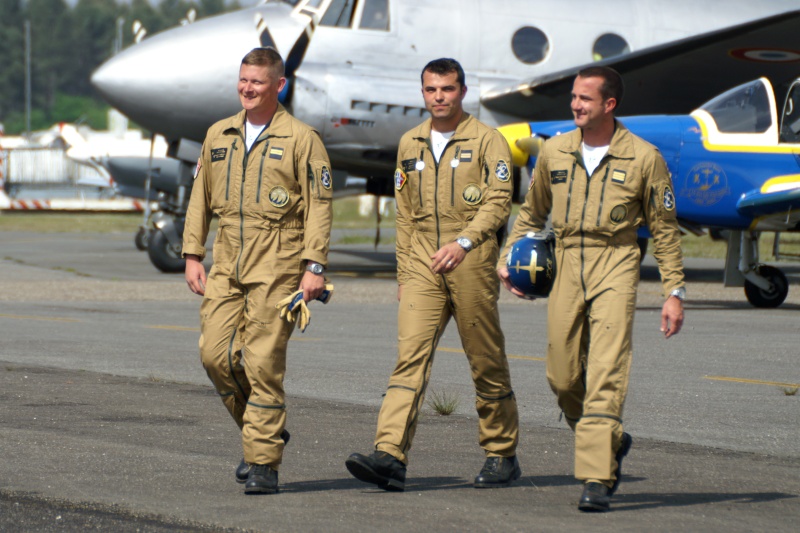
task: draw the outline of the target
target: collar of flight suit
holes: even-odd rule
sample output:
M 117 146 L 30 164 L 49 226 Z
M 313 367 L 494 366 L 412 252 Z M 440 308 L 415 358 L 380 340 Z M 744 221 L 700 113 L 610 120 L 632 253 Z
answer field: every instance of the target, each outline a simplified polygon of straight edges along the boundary
M 263 138 L 266 133 L 266 137 L 292 137 L 293 131 L 291 117 L 287 110 L 279 103 L 276 111 L 266 131 L 261 133 L 256 141 L 257 142 Z M 236 133 L 243 136 L 246 115 L 246 111 L 242 110 L 237 114 L 229 118 L 224 125 L 223 133 Z
M 460 120 L 457 126 L 453 136 L 449 141 L 460 140 L 474 139 L 478 137 L 477 119 L 467 112 L 463 112 Z M 422 141 L 426 141 L 430 140 L 432 120 L 433 119 L 429 118 L 418 126 L 412 135 L 415 140 Z
M 615 130 L 611 140 L 607 154 L 608 156 L 620 159 L 634 159 L 635 155 L 633 140 L 631 132 L 621 123 L 615 118 Z M 563 145 L 559 146 L 559 151 L 577 156 L 581 154 L 581 143 L 583 139 L 582 129 L 578 128 L 565 135 L 566 139 Z

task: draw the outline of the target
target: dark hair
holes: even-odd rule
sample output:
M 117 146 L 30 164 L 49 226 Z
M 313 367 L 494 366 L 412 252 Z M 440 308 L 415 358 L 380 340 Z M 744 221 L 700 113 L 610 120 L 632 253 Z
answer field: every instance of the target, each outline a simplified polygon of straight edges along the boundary
M 284 76 L 285 70 L 283 59 L 274 47 L 261 47 L 255 48 L 245 55 L 241 62 L 242 65 L 246 65 L 266 67 L 278 78 Z
M 457 75 L 457 80 L 462 87 L 466 87 L 465 80 L 465 74 L 463 69 L 459 62 L 451 58 L 441 58 L 430 61 L 423 69 L 421 75 L 421 80 L 424 84 L 423 76 L 426 71 L 441 76 L 455 72 Z
M 600 88 L 600 93 L 604 100 L 611 98 L 616 99 L 616 108 L 619 108 L 624 94 L 624 84 L 621 76 L 617 71 L 612 68 L 604 66 L 590 66 L 579 71 L 577 76 L 582 78 L 599 77 L 603 79 L 603 83 Z

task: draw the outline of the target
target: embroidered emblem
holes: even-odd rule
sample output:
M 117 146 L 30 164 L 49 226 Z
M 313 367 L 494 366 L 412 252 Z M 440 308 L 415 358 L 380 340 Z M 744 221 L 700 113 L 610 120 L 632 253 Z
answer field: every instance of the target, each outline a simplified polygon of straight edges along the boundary
M 331 174 L 327 166 L 323 165 L 322 167 L 320 180 L 322 185 L 325 189 L 331 189 L 332 181 Z
M 469 205 L 476 205 L 481 202 L 482 194 L 480 187 L 474 184 L 469 184 L 463 189 L 462 196 L 465 202 Z
M 227 148 L 218 148 L 211 150 L 211 158 L 212 162 L 224 160 L 226 157 L 227 152 Z
M 623 221 L 627 215 L 627 206 L 621 204 L 614 207 L 611 211 L 609 217 L 612 223 L 616 225 Z
M 399 168 L 397 168 L 394 175 L 395 181 L 395 187 L 397 191 L 401 191 L 407 180 L 406 174 Z
M 274 186 L 269 192 L 269 201 L 272 205 L 276 207 L 281 208 L 287 205 L 289 201 L 289 193 L 284 187 L 280 186 Z
M 626 172 L 621 170 L 613 170 L 611 178 L 613 182 L 622 183 L 626 182 L 625 181 L 626 176 Z
M 555 184 L 566 183 L 568 174 L 568 170 L 555 170 L 550 172 L 551 183 L 555 185 Z
M 201 158 L 198 158 L 197 164 L 194 175 L 194 179 L 196 179 L 202 167 Z
M 499 160 L 497 164 L 495 173 L 498 180 L 502 182 L 507 182 L 510 178 L 510 170 L 508 164 L 503 160 Z
M 401 161 L 402 171 L 405 172 L 410 172 L 414 170 L 415 169 L 415 165 L 417 160 L 412 158 L 413 159 L 408 159 Z
M 663 197 L 663 202 L 664 206 L 667 211 L 672 211 L 675 207 L 675 198 L 670 186 L 666 185 L 664 190 Z
M 282 158 L 284 153 L 284 149 L 280 147 L 272 147 L 269 151 L 269 158 L 272 159 L 281 160 Z

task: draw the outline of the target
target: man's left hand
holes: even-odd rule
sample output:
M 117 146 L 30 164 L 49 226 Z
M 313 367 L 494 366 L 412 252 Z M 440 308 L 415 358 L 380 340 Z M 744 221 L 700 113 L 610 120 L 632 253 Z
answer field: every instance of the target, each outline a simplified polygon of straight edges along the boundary
M 315 274 L 309 271 L 306 271 L 303 276 L 298 289 L 303 290 L 303 297 L 304 301 L 309 302 L 319 297 L 322 293 L 325 287 L 325 279 L 323 275 Z
M 682 327 L 684 319 L 683 306 L 683 302 L 678 298 L 674 296 L 670 296 L 666 301 L 662 307 L 661 324 L 660 330 L 665 334 L 665 338 L 669 338 L 679 333 Z
M 452 272 L 464 259 L 467 253 L 457 242 L 452 242 L 443 246 L 431 257 L 432 261 L 430 268 L 436 274 L 442 274 Z

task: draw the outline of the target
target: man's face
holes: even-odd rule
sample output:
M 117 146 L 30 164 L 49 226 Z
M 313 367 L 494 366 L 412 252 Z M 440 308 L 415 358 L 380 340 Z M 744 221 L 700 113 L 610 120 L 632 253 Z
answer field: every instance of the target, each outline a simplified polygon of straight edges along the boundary
M 240 68 L 238 91 L 242 107 L 246 110 L 258 113 L 271 111 L 277 106 L 279 92 L 283 89 L 286 82 L 284 77 L 277 78 L 267 66 L 246 65 L 242 64 Z
M 602 77 L 583 77 L 577 76 L 574 82 L 572 93 L 571 108 L 576 126 L 582 129 L 593 129 L 606 122 L 616 106 L 616 100 L 611 98 L 604 100 L 600 92 L 603 82 Z
M 422 91 L 426 107 L 434 119 L 448 120 L 461 115 L 462 109 L 462 101 L 466 93 L 466 87 L 464 87 L 457 81 L 457 73 L 453 72 L 444 75 L 440 75 L 425 71 L 423 75 Z

